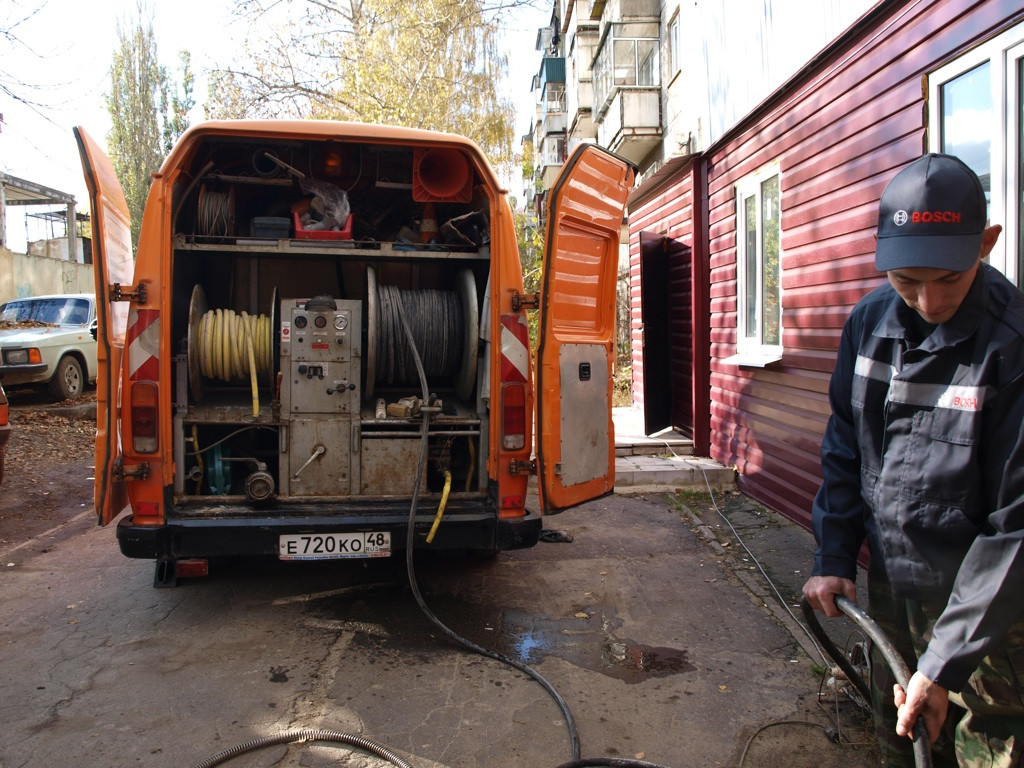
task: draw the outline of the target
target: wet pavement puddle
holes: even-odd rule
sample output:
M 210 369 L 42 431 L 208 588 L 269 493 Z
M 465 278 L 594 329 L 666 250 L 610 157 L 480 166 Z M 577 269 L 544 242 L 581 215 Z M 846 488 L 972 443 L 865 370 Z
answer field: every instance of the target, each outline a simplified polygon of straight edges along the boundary
M 576 666 L 631 684 L 693 671 L 696 667 L 689 661 L 687 651 L 672 647 L 648 645 L 618 634 L 623 622 L 612 607 L 604 605 L 580 606 L 572 616 L 562 618 L 516 609 L 503 609 L 466 602 L 464 594 L 457 602 L 449 596 L 427 595 L 427 601 L 433 611 L 455 631 L 475 643 L 529 665 L 536 665 L 548 657 L 560 658 Z M 368 587 L 372 594 L 341 601 L 332 598 L 312 602 L 306 607 L 312 625 L 346 627 L 355 632 L 352 643 L 377 653 L 390 652 L 419 656 L 447 652 L 444 642 L 424 643 L 424 621 L 406 589 Z M 360 627 L 383 627 L 386 631 L 361 631 Z
M 555 619 L 544 615 L 513 611 L 504 611 L 502 636 L 510 645 L 510 654 L 524 663 L 535 664 L 547 656 L 556 656 L 576 666 L 633 684 L 649 679 L 681 674 L 696 669 L 688 660 L 686 651 L 669 647 L 651 646 L 617 635 L 622 622 L 608 606 L 589 606 L 581 609 L 573 618 Z

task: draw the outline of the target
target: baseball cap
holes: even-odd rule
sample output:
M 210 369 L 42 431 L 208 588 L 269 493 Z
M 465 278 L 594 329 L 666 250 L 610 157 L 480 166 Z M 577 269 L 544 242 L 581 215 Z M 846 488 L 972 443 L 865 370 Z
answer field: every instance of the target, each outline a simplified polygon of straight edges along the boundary
M 983 189 L 976 174 L 958 158 L 951 155 L 932 153 L 917 159 L 898 173 L 883 191 L 880 202 L 875 261 L 877 269 L 884 271 L 895 269 L 919 267 L 935 268 L 962 272 L 971 268 L 979 258 L 983 231 L 986 224 L 986 203 Z

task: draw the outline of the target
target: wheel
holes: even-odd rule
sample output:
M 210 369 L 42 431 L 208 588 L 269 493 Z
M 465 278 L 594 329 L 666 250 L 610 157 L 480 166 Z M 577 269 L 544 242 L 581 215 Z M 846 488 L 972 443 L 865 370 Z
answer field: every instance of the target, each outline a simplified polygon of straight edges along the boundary
M 76 358 L 69 356 L 64 356 L 58 363 L 54 374 L 49 383 L 49 391 L 53 398 L 58 401 L 76 398 L 82 395 L 85 381 L 82 367 Z

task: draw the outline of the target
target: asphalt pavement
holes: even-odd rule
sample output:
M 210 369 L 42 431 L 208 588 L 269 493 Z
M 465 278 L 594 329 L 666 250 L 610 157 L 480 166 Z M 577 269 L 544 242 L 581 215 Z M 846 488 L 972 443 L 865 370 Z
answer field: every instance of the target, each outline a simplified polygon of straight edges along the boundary
M 152 563 L 121 558 L 110 530 L 92 528 L 78 515 L 66 531 L 54 531 L 5 556 L 0 578 L 0 686 L 9 694 L 0 701 L 0 766 L 87 765 L 189 766 L 223 748 L 295 727 L 319 727 L 358 733 L 393 748 L 418 768 L 532 768 L 558 765 L 568 759 L 564 722 L 548 697 L 522 675 L 454 648 L 426 624 L 409 598 L 400 562 L 386 566 L 231 568 L 173 590 L 152 589 Z M 496 562 L 467 568 L 427 559 L 421 576 L 425 598 L 440 618 L 469 639 L 535 667 L 555 685 L 576 714 L 585 756 L 636 758 L 668 765 L 776 768 L 874 768 L 878 763 L 863 717 L 839 683 L 830 683 L 829 664 L 808 634 L 796 605 L 814 553 L 810 533 L 736 492 L 732 471 L 697 456 L 679 435 L 638 435 L 632 413 L 617 411 L 617 494 L 548 519 L 545 526 L 572 539 L 503 555 Z M 378 768 L 388 763 L 366 755 L 290 750 L 279 747 L 230 765 L 341 765 Z M 841 648 L 851 649 L 863 639 L 846 620 L 826 622 L 826 629 Z

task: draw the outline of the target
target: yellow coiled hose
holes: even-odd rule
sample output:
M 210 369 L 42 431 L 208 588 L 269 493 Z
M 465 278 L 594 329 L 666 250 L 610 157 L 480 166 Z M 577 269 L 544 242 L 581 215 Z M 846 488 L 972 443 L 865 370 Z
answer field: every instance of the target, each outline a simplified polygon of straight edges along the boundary
M 206 312 L 200 319 L 198 337 L 199 346 L 198 355 L 200 373 L 205 377 L 226 382 L 249 379 L 252 392 L 253 416 L 259 417 L 258 377 L 269 373 L 272 363 L 272 349 L 270 319 L 267 315 L 251 315 L 245 312 L 238 314 L 229 309 L 217 309 Z

